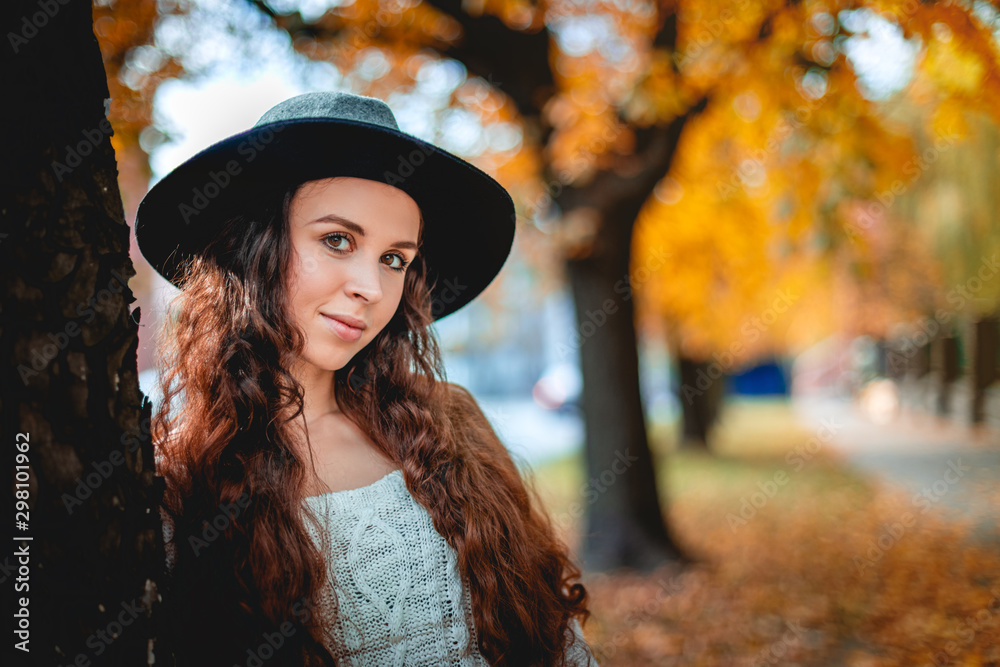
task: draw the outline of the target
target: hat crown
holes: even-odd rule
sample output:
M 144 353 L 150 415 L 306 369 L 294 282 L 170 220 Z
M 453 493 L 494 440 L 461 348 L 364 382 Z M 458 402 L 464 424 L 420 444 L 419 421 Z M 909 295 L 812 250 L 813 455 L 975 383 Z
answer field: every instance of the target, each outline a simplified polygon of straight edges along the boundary
M 301 94 L 283 101 L 273 107 L 263 114 L 254 126 L 299 119 L 353 120 L 377 125 L 399 131 L 396 120 L 389 106 L 380 99 L 339 91 L 324 91 Z

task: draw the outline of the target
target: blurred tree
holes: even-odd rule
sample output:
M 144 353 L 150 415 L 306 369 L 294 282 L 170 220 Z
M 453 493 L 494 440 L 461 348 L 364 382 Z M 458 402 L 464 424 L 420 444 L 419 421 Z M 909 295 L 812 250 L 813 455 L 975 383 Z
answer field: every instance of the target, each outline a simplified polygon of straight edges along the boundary
M 666 332 L 683 368 L 694 364 L 697 372 L 682 380 L 681 403 L 694 415 L 715 412 L 711 405 L 696 410 L 695 402 L 711 398 L 708 388 L 730 368 L 771 353 L 795 353 L 832 331 L 885 338 L 897 323 L 925 316 L 944 293 L 936 245 L 898 200 L 938 158 L 964 137 L 964 108 L 997 114 L 996 12 L 992 6 L 906 2 L 850 3 L 731 3 L 705 7 L 701 2 L 678 5 L 681 39 L 679 78 L 712 88 L 712 105 L 686 128 L 670 175 L 660 181 L 636 224 L 633 264 L 640 266 L 662 251 L 684 260 L 651 275 L 640 295 L 643 329 L 663 331 L 658 319 L 667 317 Z M 915 40 L 915 75 L 901 93 L 880 102 L 845 56 L 865 33 L 888 21 L 901 27 L 902 37 Z M 966 235 L 972 221 L 945 223 L 951 234 Z M 919 121 L 899 117 L 902 106 L 921 111 Z M 904 58 L 909 50 L 897 45 L 892 58 Z
M 681 405 L 681 445 L 707 449 L 711 428 L 716 421 L 723 399 L 725 384 L 726 369 L 711 361 L 698 360 L 682 355 L 677 358 L 678 375 L 680 386 L 678 391 Z
M 157 508 L 162 490 L 154 483 L 154 466 L 148 428 L 151 407 L 139 391 L 136 367 L 138 308 L 130 313 L 132 264 L 129 258 L 129 234 L 117 180 L 113 131 L 108 115 L 114 108 L 94 28 L 95 11 L 89 2 L 48 2 L 17 0 L 5 5 L 12 88 L 5 161 L 2 241 L 3 287 L 2 346 L 6 363 L 2 408 L 5 441 L 27 441 L 30 483 L 22 535 L 31 539 L 14 543 L 29 550 L 26 585 L 17 589 L 28 601 L 30 633 L 25 652 L 13 651 L 19 664 L 46 665 L 153 664 L 155 635 L 152 619 L 163 557 Z M 155 1 L 121 3 L 115 18 L 117 48 L 123 53 L 146 37 L 156 13 Z M 4 565 L 4 578 L 12 578 L 9 559 Z
M 955 134 L 942 140 L 923 129 L 928 123 L 927 113 L 912 101 L 900 101 L 893 114 L 917 129 L 919 162 L 915 162 L 914 185 L 898 197 L 899 217 L 925 238 L 940 272 L 940 289 L 922 302 L 924 310 L 920 319 L 906 322 L 894 332 L 909 351 L 917 348 L 912 341 L 918 336 L 933 338 L 933 344 L 947 348 L 957 342 L 949 337 L 955 335 L 962 338 L 969 353 L 966 368 L 970 400 L 968 417 L 974 422 L 983 421 L 985 392 L 997 377 L 998 332 L 997 309 L 1000 304 L 1000 224 L 997 219 L 1000 203 L 1000 130 L 994 117 L 974 110 L 952 110 Z M 950 383 L 960 378 L 961 370 L 956 364 L 940 364 L 935 379 L 939 413 L 950 413 Z

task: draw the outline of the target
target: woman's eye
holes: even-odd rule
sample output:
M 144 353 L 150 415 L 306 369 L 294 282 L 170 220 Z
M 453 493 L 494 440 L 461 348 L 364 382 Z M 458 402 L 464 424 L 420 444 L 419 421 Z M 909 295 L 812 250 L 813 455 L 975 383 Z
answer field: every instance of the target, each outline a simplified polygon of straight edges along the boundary
M 397 271 L 403 271 L 407 266 L 409 264 L 402 255 L 391 253 L 384 256 L 390 258 L 389 267 Z M 398 260 L 398 263 L 393 264 L 391 260 Z
M 323 240 L 326 245 L 337 251 L 346 251 L 349 246 L 340 245 L 340 241 L 347 241 L 346 235 L 337 233 L 326 235 Z M 330 243 L 331 239 L 335 242 Z

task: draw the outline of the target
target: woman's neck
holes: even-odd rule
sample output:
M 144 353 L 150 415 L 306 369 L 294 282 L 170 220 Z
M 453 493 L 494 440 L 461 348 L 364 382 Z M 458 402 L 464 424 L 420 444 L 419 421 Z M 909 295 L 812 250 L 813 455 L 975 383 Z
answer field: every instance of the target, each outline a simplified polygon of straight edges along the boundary
M 334 371 L 323 370 L 308 364 L 303 364 L 291 371 L 296 380 L 303 387 L 303 415 L 307 424 L 331 414 L 340 414 L 341 411 L 336 401 L 335 392 Z

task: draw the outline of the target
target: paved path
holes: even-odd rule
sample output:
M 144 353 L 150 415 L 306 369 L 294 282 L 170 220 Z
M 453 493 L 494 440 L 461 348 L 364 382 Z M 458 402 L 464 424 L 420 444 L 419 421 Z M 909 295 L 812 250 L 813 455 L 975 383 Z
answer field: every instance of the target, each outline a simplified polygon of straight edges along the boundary
M 807 425 L 819 430 L 825 423 L 831 448 L 844 457 L 848 465 L 902 488 L 913 494 L 915 506 L 921 509 L 927 504 L 971 518 L 976 526 L 974 533 L 979 538 L 1000 544 L 1000 429 L 993 427 L 971 427 L 929 414 L 906 410 L 887 423 L 877 423 L 856 402 L 836 397 L 799 397 L 792 400 L 794 412 Z

